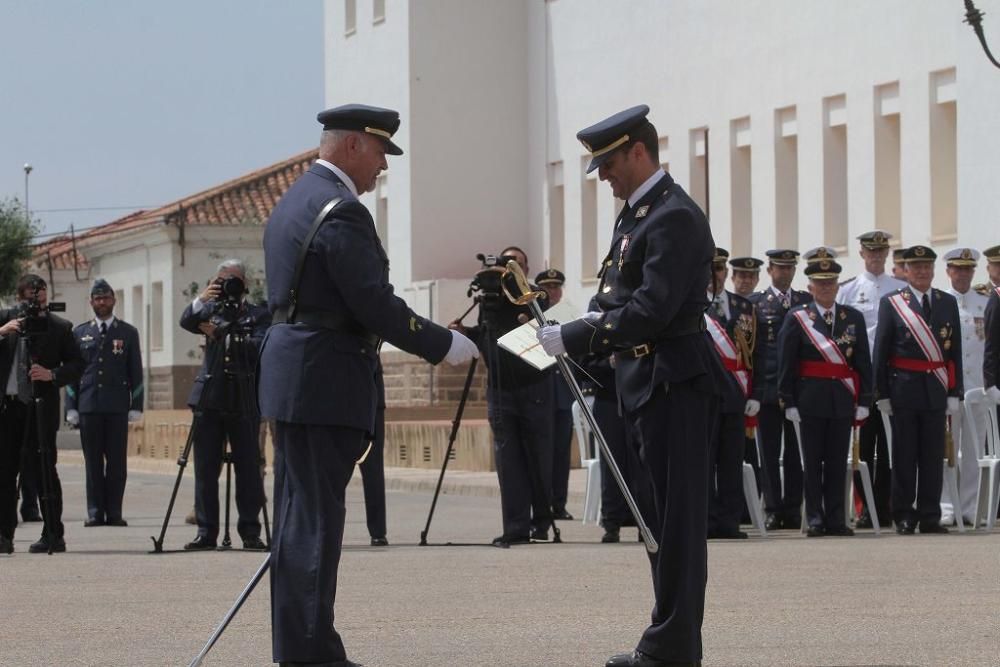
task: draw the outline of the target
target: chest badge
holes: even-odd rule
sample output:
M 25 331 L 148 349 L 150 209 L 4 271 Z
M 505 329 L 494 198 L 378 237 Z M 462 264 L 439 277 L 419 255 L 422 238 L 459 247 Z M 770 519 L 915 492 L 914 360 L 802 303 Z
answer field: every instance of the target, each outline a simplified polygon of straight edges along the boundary
M 89 342 L 94 340 L 94 337 L 88 334 L 82 337 L 81 338 L 81 342 Z
M 635 213 L 634 218 L 638 220 L 645 217 L 648 213 L 649 209 L 649 205 L 645 205 L 638 208 Z
M 116 355 L 120 355 L 124 353 L 124 339 L 112 339 L 112 353 Z
M 622 269 L 626 252 L 630 242 L 630 234 L 625 234 L 622 238 L 620 246 L 618 262 L 617 266 L 619 271 Z

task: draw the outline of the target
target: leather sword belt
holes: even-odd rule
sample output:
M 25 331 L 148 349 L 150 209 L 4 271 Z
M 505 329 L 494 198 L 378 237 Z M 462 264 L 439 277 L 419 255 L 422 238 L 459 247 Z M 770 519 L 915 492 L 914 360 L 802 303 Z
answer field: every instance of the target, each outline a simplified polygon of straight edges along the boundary
M 658 345 L 672 339 L 704 332 L 708 329 L 702 313 L 678 317 L 674 319 L 663 334 L 655 341 L 644 343 L 629 349 L 615 353 L 627 359 L 641 358 L 653 352 Z
M 272 324 L 303 324 L 310 328 L 317 329 L 323 329 L 351 335 L 360 338 L 374 348 L 378 347 L 380 340 L 378 336 L 365 330 L 354 320 L 346 318 L 332 311 L 318 310 L 313 310 L 298 308 L 292 322 L 288 322 L 288 309 L 284 307 L 278 307 L 272 317 Z
M 946 362 L 929 361 L 924 359 L 920 359 L 900 357 L 891 357 L 889 360 L 889 366 L 897 369 L 915 372 L 924 372 L 929 373 L 938 369 L 947 369 L 949 390 L 955 388 L 956 384 L 956 375 L 954 362 L 950 360 Z

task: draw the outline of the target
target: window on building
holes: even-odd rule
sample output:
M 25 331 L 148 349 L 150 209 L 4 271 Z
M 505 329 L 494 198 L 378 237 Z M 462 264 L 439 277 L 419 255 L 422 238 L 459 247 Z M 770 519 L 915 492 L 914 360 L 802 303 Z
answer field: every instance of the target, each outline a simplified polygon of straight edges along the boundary
M 847 178 L 847 146 L 846 95 L 840 95 L 823 99 L 823 140 L 824 244 L 836 248 L 846 248 L 848 230 L 847 209 L 848 201 Z
M 796 106 L 775 110 L 775 201 L 776 247 L 783 248 L 796 248 L 798 244 L 798 162 L 797 117 Z
M 689 161 L 690 174 L 689 193 L 707 215 L 709 214 L 708 204 L 709 182 L 708 128 L 699 128 L 690 131 L 690 138 L 689 142 L 690 150 Z
M 590 156 L 582 158 L 581 169 L 582 178 L 581 189 L 581 261 L 580 274 L 583 279 L 595 279 L 598 271 L 598 265 L 602 258 L 598 257 L 597 244 L 597 211 L 598 207 L 596 171 L 591 174 L 586 174 L 586 168 L 590 161 Z
M 731 205 L 732 241 L 730 250 L 733 256 L 749 255 L 752 251 L 752 162 L 750 120 L 749 116 L 731 121 L 730 125 L 731 167 Z
M 875 228 L 889 232 L 897 239 L 901 235 L 901 177 L 899 87 L 898 81 L 875 87 L 874 96 L 874 175 L 875 197 Z
M 376 211 L 375 215 L 376 231 L 383 245 L 388 253 L 388 189 L 387 174 L 382 174 L 377 178 L 376 185 Z
M 662 168 L 669 173 L 669 137 L 660 137 L 658 145 L 659 160 Z
M 164 318 L 163 283 L 159 281 L 152 283 L 151 304 L 151 338 L 150 345 L 152 350 L 161 350 L 163 347 L 163 337 L 164 333 L 163 328 Z
M 356 16 L 356 0 L 344 0 L 345 16 L 344 27 L 345 25 L 344 32 L 345 36 L 351 35 L 356 32 L 357 17 Z
M 565 232 L 563 162 L 559 161 L 550 163 L 548 171 L 548 197 L 549 229 L 548 266 L 565 272 Z
M 373 23 L 376 24 L 381 23 L 385 21 L 385 0 L 374 0 L 373 5 Z
M 143 285 L 134 285 L 131 291 L 131 324 L 137 328 L 140 341 L 144 344 L 145 318 L 145 307 L 143 295 Z M 142 343 L 139 347 L 143 347 Z
M 930 127 L 931 226 L 932 242 L 953 241 L 957 236 L 957 141 L 956 72 L 954 68 L 931 74 Z

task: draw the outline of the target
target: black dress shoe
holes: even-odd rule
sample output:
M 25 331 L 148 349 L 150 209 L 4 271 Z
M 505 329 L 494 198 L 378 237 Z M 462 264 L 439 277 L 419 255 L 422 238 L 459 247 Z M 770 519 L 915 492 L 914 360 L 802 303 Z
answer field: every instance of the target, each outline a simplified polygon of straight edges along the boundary
M 49 543 L 47 537 L 42 537 L 41 539 L 29 546 L 29 553 L 48 553 L 49 549 Z M 54 553 L 62 553 L 66 551 L 66 544 L 63 538 L 59 537 L 54 540 L 51 551 Z
M 565 508 L 559 508 L 553 510 L 553 518 L 556 520 L 573 520 L 573 516 L 567 512 Z
M 661 660 L 637 650 L 630 653 L 618 654 L 612 657 L 605 663 L 605 667 L 701 667 L 701 661 L 688 661 L 682 662 Z
M 184 545 L 184 550 L 190 550 L 194 551 L 201 550 L 215 550 L 217 546 L 216 540 L 208 540 L 205 536 L 199 535 L 194 540 Z
M 921 534 L 949 534 L 949 529 L 938 522 L 921 522 L 919 525 L 919 530 Z
M 538 528 L 531 531 L 531 540 L 538 541 L 548 541 L 549 537 L 547 529 L 543 528 Z
M 601 543 L 616 543 L 620 542 L 620 528 L 613 526 L 605 527 L 605 532 L 601 539 Z
M 830 536 L 838 536 L 843 537 L 850 536 L 854 536 L 854 530 L 849 527 L 842 525 L 843 526 L 826 527 L 826 534 Z
M 101 519 L 93 518 L 85 520 L 84 525 L 86 527 L 96 527 L 105 525 L 105 521 Z
M 315 663 L 311 662 L 300 662 L 282 661 L 279 663 L 279 667 L 364 667 L 364 665 L 348 660 L 343 661 Z
M 821 537 L 827 534 L 827 531 L 821 526 L 809 526 L 806 532 L 806 537 Z
M 497 537 L 492 540 L 492 544 L 496 546 L 506 546 L 524 544 L 529 544 L 531 540 L 529 536 L 526 535 L 522 536 L 511 536 L 506 534 Z
M 268 547 L 260 538 L 259 536 L 251 536 L 243 538 L 243 549 L 250 551 L 267 551 Z
M 782 528 L 786 529 L 797 530 L 801 529 L 801 515 L 797 514 L 795 515 L 791 515 L 785 516 L 782 520 Z
M 913 523 L 907 520 L 902 520 L 896 524 L 896 530 L 897 534 L 904 535 L 913 535 L 915 531 L 915 528 Z
M 0 554 L 10 554 L 14 552 L 14 547 L 13 540 L 3 536 L 0 536 Z
M 782 528 L 782 522 L 781 517 L 776 514 L 768 514 L 765 521 L 765 530 L 777 530 Z
M 384 536 L 372 536 L 370 542 L 371 546 L 376 547 L 384 547 L 389 545 L 387 538 Z
M 128 525 L 127 521 L 119 517 L 120 518 L 108 519 L 105 525 L 116 527 L 127 527 Z
M 43 517 L 37 510 L 33 512 L 22 513 L 22 521 L 26 523 L 35 522 L 43 522 Z

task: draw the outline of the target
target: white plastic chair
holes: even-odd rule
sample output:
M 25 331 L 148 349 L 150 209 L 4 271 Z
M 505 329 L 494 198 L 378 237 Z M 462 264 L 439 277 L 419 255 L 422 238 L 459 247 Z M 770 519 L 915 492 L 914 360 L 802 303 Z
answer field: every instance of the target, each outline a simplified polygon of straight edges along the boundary
M 984 520 L 988 529 L 994 528 L 1000 499 L 1000 436 L 998 432 L 997 415 L 995 405 L 987 398 L 983 388 L 971 389 L 966 393 L 965 404 L 966 423 L 971 430 L 973 442 L 983 443 L 982 434 L 977 433 L 973 412 L 978 407 L 986 410 L 987 422 L 984 456 L 978 459 L 980 476 L 977 496 L 975 526 L 979 526 Z
M 599 523 L 601 503 L 601 476 L 599 447 L 595 446 L 593 459 L 589 454 L 588 448 L 591 438 L 591 429 L 578 402 L 574 401 L 571 408 L 574 427 L 580 455 L 581 467 L 585 470 L 586 480 L 584 508 L 582 519 L 583 525 L 590 521 Z M 593 397 L 586 397 L 589 406 L 593 406 Z
M 947 488 L 949 496 L 953 500 L 954 516 L 959 533 L 965 533 L 965 524 L 961 509 L 959 492 L 958 465 L 950 465 L 946 457 L 943 461 L 944 472 L 943 481 Z M 952 417 L 951 427 L 954 452 L 952 456 L 957 460 L 962 434 L 962 419 Z
M 858 469 L 862 482 L 862 487 L 875 535 L 880 535 L 881 531 L 880 522 L 877 514 L 869 468 L 865 461 L 858 460 Z M 850 524 L 854 513 L 854 505 L 853 498 L 855 489 L 854 484 L 853 454 L 849 453 L 845 485 L 845 496 L 844 500 L 845 516 L 845 524 Z M 853 432 L 852 428 L 851 442 L 849 452 L 853 451 Z
M 759 531 L 761 537 L 766 537 L 767 534 L 762 506 L 753 466 L 750 463 L 744 462 L 742 471 L 743 477 L 743 486 L 745 499 L 752 525 Z

